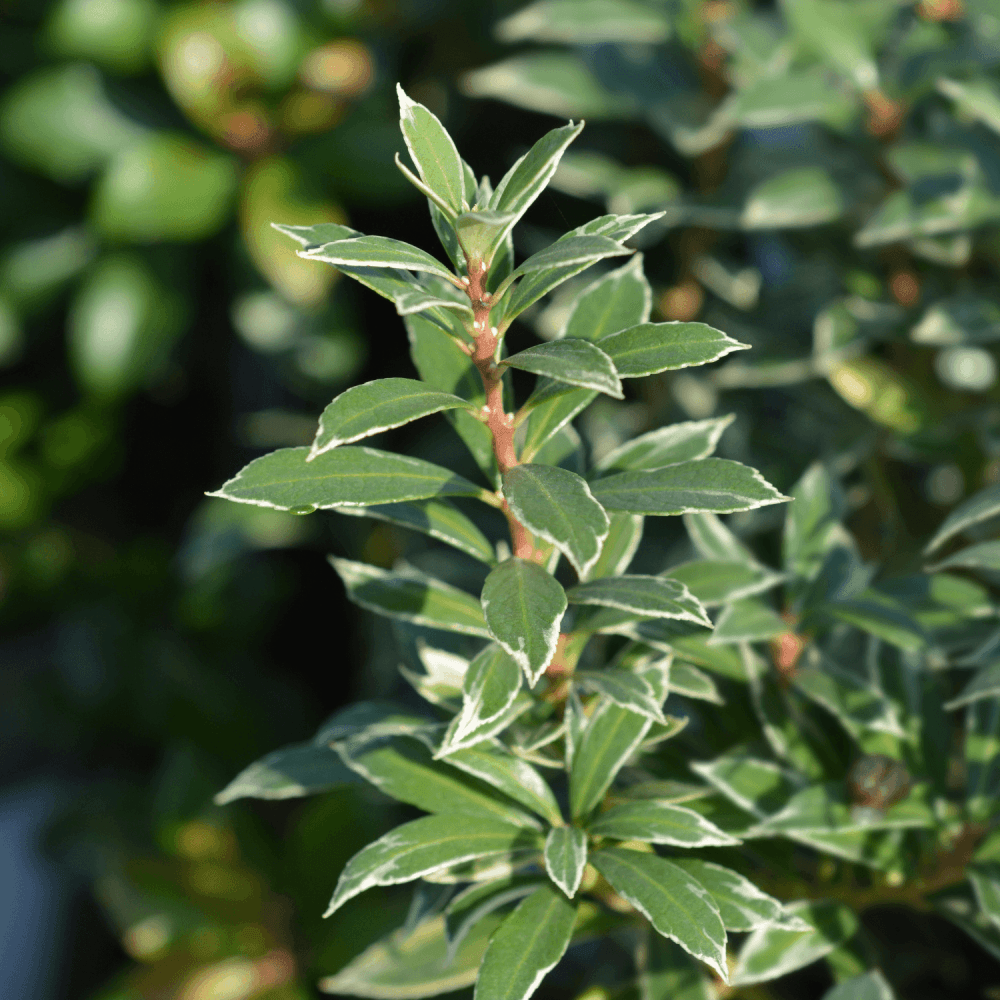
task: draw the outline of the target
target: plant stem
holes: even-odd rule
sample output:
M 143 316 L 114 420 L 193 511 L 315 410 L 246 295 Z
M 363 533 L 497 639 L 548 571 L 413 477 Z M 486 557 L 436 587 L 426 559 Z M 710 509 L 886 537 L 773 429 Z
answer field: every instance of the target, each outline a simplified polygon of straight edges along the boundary
M 494 300 L 484 288 L 488 272 L 484 266 L 472 261 L 469 266 L 467 291 L 473 308 L 474 318 L 472 334 L 474 342 L 471 358 L 481 376 L 486 397 L 485 422 L 491 434 L 494 454 L 501 475 L 519 463 L 514 444 L 514 432 L 513 415 L 504 411 L 502 373 L 496 365 L 496 354 L 498 343 L 497 330 L 489 325 L 489 316 Z M 539 562 L 544 554 L 535 547 L 533 536 L 514 515 L 506 501 L 501 498 L 503 509 L 508 521 L 514 556 Z

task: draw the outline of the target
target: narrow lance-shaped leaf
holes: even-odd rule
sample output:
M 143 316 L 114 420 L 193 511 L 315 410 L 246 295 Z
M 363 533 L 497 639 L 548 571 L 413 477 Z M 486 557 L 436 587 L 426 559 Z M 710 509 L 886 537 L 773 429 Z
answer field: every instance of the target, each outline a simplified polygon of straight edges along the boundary
M 555 545 L 569 560 L 580 575 L 585 575 L 597 559 L 609 530 L 608 516 L 592 495 L 586 481 L 571 471 L 553 466 L 534 464 L 520 464 L 507 471 L 502 478 L 504 496 L 515 515 L 533 534 Z
M 453 864 L 537 844 L 537 836 L 522 828 L 506 825 L 495 820 L 481 819 L 466 815 L 445 815 L 423 817 L 396 828 L 355 855 L 348 863 L 341 875 L 325 916 L 329 916 L 350 899 L 371 887 L 406 882 Z
M 737 872 L 717 864 L 694 858 L 677 857 L 672 862 L 693 876 L 706 888 L 718 907 L 724 924 L 728 931 L 746 932 L 762 927 L 780 924 L 788 929 L 810 930 L 812 926 L 800 918 L 787 913 L 782 903 L 758 889 L 751 881 Z
M 853 977 L 838 984 L 823 996 L 822 1000 L 896 1000 L 896 995 L 880 970 L 874 969 L 862 975 Z
M 726 932 L 717 907 L 703 886 L 687 872 L 663 858 L 633 850 L 611 848 L 596 852 L 591 857 L 591 863 L 611 884 L 618 893 L 647 917 L 658 932 L 674 941 L 690 953 L 710 965 L 725 982 L 729 981 L 726 959 Z
M 981 700 L 1000 696 L 1000 660 L 989 664 L 977 672 L 957 697 L 946 703 L 944 707 L 949 710 L 965 706 Z
M 474 884 L 450 901 L 445 912 L 445 931 L 449 941 L 447 965 L 469 934 L 478 923 L 498 910 L 520 900 L 545 884 L 545 877 L 535 874 L 514 874 L 482 884 Z
M 659 698 L 650 683 L 642 675 L 621 669 L 605 669 L 592 671 L 576 671 L 573 676 L 573 683 L 581 689 L 604 695 L 618 706 L 643 715 L 663 724 L 667 721 L 663 715 L 661 707 L 663 698 Z
M 479 653 L 471 662 L 463 680 L 463 707 L 458 720 L 456 738 L 460 739 L 466 732 L 475 730 L 499 717 L 510 707 L 521 688 L 522 677 L 521 668 L 513 658 L 498 646 L 491 644 Z
M 309 448 L 301 447 L 280 449 L 251 462 L 218 490 L 208 495 L 269 508 L 304 513 L 327 508 L 394 503 L 444 496 L 483 496 L 486 491 L 447 469 L 424 460 L 360 446 L 345 446 L 318 456 L 308 462 Z
M 568 947 L 576 917 L 576 908 L 555 886 L 547 885 L 539 888 L 519 904 L 516 910 L 504 920 L 491 939 L 481 966 L 474 995 L 475 1000 L 527 1000 L 536 990 L 544 977 L 560 960 Z
M 684 583 L 693 595 L 704 605 L 708 607 L 726 603 L 772 589 L 785 579 L 784 575 L 751 562 L 721 559 L 699 559 L 671 567 L 664 575 Z
M 666 40 L 672 31 L 670 21 L 664 11 L 630 0 L 541 0 L 519 10 L 499 23 L 496 28 L 497 37 L 506 43 L 527 40 L 535 42 L 557 42 L 576 45 L 590 45 L 608 42 L 639 44 L 654 44 Z
M 527 762 L 515 756 L 499 741 L 490 741 L 457 751 L 445 759 L 449 765 L 477 778 L 541 816 L 552 826 L 562 825 L 563 821 L 559 806 L 549 785 L 537 770 Z
M 400 109 L 400 125 L 409 153 L 423 181 L 436 196 L 436 200 L 454 216 L 462 210 L 465 199 L 465 184 L 464 165 L 452 139 L 437 117 L 426 108 L 410 99 L 397 83 L 397 93 Z
M 515 269 L 507 279 L 507 283 L 534 272 L 592 262 L 609 257 L 629 255 L 634 252 L 615 240 L 603 235 L 578 235 L 556 241 L 548 247 L 534 254 Z M 497 291 L 500 295 L 503 286 Z
M 574 897 L 581 882 L 587 858 L 587 834 L 581 829 L 574 826 L 554 827 L 547 835 L 544 851 L 545 868 L 554 883 L 570 898 Z
M 717 621 L 715 630 L 708 643 L 715 645 L 727 643 L 763 641 L 788 631 L 788 624 L 770 607 L 761 601 L 753 599 L 742 599 L 726 605 Z
M 690 592 L 684 584 L 670 578 L 638 575 L 607 577 L 579 584 L 566 593 L 570 603 L 605 606 L 633 612 L 638 615 L 650 617 L 688 620 L 711 628 L 711 622 L 701 604 Z
M 575 300 L 572 310 L 561 328 L 559 336 L 597 341 L 602 337 L 648 321 L 653 294 L 643 272 L 642 254 L 636 254 L 626 265 L 604 275 L 585 289 Z
M 306 259 L 323 261 L 337 266 L 375 268 L 395 268 L 430 273 L 442 278 L 460 287 L 458 279 L 441 263 L 425 251 L 404 242 L 381 236 L 360 236 L 335 241 L 316 248 L 299 251 L 299 255 Z
M 681 806 L 653 801 L 638 801 L 615 805 L 599 815 L 588 827 L 589 833 L 619 840 L 635 840 L 687 848 L 714 846 L 732 846 L 739 843 L 737 839 L 727 834 L 697 812 Z
M 490 268 L 493 263 L 495 254 L 503 249 L 503 241 L 498 242 L 498 234 L 508 230 L 513 216 L 484 210 L 461 213 L 455 221 L 455 229 L 458 241 L 467 260 L 474 262 L 478 261 L 480 267 Z
M 621 378 L 645 376 L 664 371 L 705 364 L 716 360 L 736 350 L 744 350 L 750 347 L 703 323 L 666 322 L 644 324 L 603 337 L 598 345 L 610 356 Z
M 600 556 L 586 577 L 594 580 L 623 574 L 629 567 L 641 543 L 644 526 L 644 518 L 640 515 L 625 514 L 613 511 L 609 516 L 610 528 Z
M 236 800 L 248 797 L 269 800 L 279 800 L 315 794 L 339 785 L 355 783 L 357 778 L 344 764 L 331 748 L 310 743 L 303 743 L 285 747 L 268 754 L 241 771 L 214 799 L 216 805 L 224 805 Z
M 404 503 L 358 507 L 337 507 L 337 513 L 360 517 L 370 517 L 417 531 L 444 542 L 489 565 L 495 565 L 497 561 L 493 547 L 489 541 L 472 521 L 446 500 L 429 499 Z
M 588 815 L 599 803 L 620 769 L 637 748 L 648 731 L 652 722 L 648 717 L 622 708 L 607 700 L 599 706 L 588 722 L 580 746 L 575 750 L 570 780 L 570 804 L 573 817 L 578 818 Z
M 954 553 L 934 565 L 926 568 L 931 572 L 957 568 L 1000 571 L 1000 541 L 988 541 L 969 546 Z
M 469 594 L 435 579 L 413 573 L 403 574 L 393 573 L 371 565 L 330 557 L 331 564 L 340 576 L 352 601 L 376 613 L 403 619 L 419 625 L 488 638 L 490 634 L 478 602 Z
M 593 482 L 591 489 L 598 501 L 606 508 L 650 515 L 672 515 L 700 511 L 724 513 L 753 509 L 770 504 L 786 502 L 789 498 L 782 495 L 756 471 L 738 462 L 716 458 L 708 458 L 697 461 L 681 463 L 650 472 L 622 472 Z
M 597 346 L 587 341 L 564 339 L 528 348 L 507 358 L 501 363 L 501 367 L 513 367 L 583 388 L 593 389 L 619 399 L 624 398 L 621 385 L 611 359 Z
M 551 439 L 596 397 L 596 390 L 577 388 L 559 381 L 543 378 L 537 381 L 535 389 L 521 411 L 528 414 L 520 456 L 523 462 L 531 462 L 547 441 Z
M 707 458 L 713 453 L 723 432 L 735 418 L 734 413 L 722 417 L 667 425 L 632 439 L 602 456 L 595 466 L 600 471 L 646 470 L 650 471 L 681 462 Z
M 317 434 L 308 456 L 309 461 L 330 450 L 443 410 L 461 408 L 474 412 L 476 408 L 471 402 L 454 395 L 431 390 L 421 381 L 403 378 L 387 378 L 369 382 L 349 388 L 326 407 L 321 415 Z
M 532 688 L 555 655 L 560 622 L 568 604 L 563 589 L 551 575 L 535 563 L 512 557 L 490 573 L 484 584 L 481 601 L 484 616 L 491 635 L 519 665 Z
M 335 745 L 346 766 L 389 796 L 428 812 L 470 815 L 524 828 L 537 829 L 540 825 L 534 817 L 505 795 L 497 794 L 490 785 L 460 772 L 443 762 L 435 761 L 424 739 L 416 736 L 379 736 L 364 734 Z
M 994 485 L 978 492 L 958 505 L 946 519 L 925 548 L 925 554 L 929 554 L 955 535 L 978 523 L 985 521 L 1000 514 L 1000 485 Z

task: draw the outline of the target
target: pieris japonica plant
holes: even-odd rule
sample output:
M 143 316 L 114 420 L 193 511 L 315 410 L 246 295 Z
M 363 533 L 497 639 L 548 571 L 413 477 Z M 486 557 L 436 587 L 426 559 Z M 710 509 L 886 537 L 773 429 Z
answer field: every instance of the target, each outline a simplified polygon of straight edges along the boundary
M 368 889 L 418 882 L 407 924 L 321 984 L 332 993 L 387 998 L 425 997 L 473 985 L 478 1000 L 520 1000 L 532 995 L 572 944 L 612 938 L 631 950 L 632 970 L 609 990 L 638 988 L 644 1000 L 717 996 L 715 989 L 763 982 L 837 952 L 858 930 L 853 910 L 881 901 L 911 902 L 963 882 L 963 867 L 941 863 L 935 823 L 961 831 L 960 814 L 932 801 L 948 780 L 931 762 L 947 741 L 920 722 L 940 680 L 921 670 L 936 627 L 956 649 L 982 640 L 966 619 L 984 616 L 982 590 L 945 574 L 919 599 L 878 589 L 838 516 L 835 484 L 818 465 L 796 486 L 779 571 L 765 565 L 715 516 L 787 501 L 759 472 L 712 454 L 730 418 L 704 419 L 645 432 L 588 463 L 572 421 L 601 394 L 622 401 L 627 380 L 710 362 L 747 346 L 701 322 L 650 322 L 651 296 L 639 256 L 625 244 L 656 215 L 602 215 L 517 264 L 511 232 L 548 183 L 583 123 L 558 127 L 536 143 L 494 187 L 474 175 L 438 119 L 400 90 L 401 127 L 414 169 L 398 166 L 425 196 L 448 263 L 418 247 L 333 224 L 276 227 L 300 244 L 300 257 L 333 267 L 393 302 L 406 327 L 416 378 L 386 378 L 349 388 L 323 411 L 313 446 L 283 449 L 253 461 L 213 495 L 298 514 L 326 509 L 383 520 L 452 547 L 481 565 L 479 594 L 401 563 L 392 569 L 331 557 L 351 600 L 420 632 L 419 670 L 403 669 L 427 709 L 363 702 L 333 716 L 312 742 L 279 751 L 245 771 L 218 798 L 295 796 L 358 779 L 428 814 L 397 827 L 352 857 L 333 888 L 330 915 Z M 363 445 L 365 438 L 440 413 L 469 449 L 480 483 L 435 463 Z M 613 265 L 579 290 L 555 338 L 510 354 L 504 346 L 512 322 L 544 296 L 601 260 Z M 648 516 L 682 516 L 697 558 L 653 576 L 628 573 Z M 664 710 L 681 696 L 719 711 L 713 759 L 691 761 L 672 751 L 688 720 Z M 882 872 L 869 888 L 834 881 L 817 889 L 800 852 Z M 890 996 L 882 975 L 850 951 L 836 968 L 855 977 L 849 997 Z M 993 725 L 977 708 L 964 764 L 986 782 L 982 729 Z M 719 690 L 707 669 L 737 689 L 736 708 L 725 717 Z M 531 392 L 518 400 L 510 371 L 536 376 Z M 736 961 L 727 953 L 727 931 L 748 936 Z M 916 827 L 926 838 L 905 854 L 900 837 Z M 752 863 L 739 844 L 757 837 Z M 924 888 L 904 886 L 919 871 Z M 913 776 L 929 781 L 912 796 Z

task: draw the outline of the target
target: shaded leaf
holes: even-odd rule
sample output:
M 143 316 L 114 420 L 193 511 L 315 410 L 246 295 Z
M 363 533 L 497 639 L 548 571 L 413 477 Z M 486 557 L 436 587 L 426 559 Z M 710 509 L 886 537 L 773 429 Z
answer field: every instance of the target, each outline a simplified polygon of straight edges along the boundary
M 880 971 L 876 969 L 861 975 L 853 977 L 838 984 L 825 994 L 822 1000 L 896 1000 L 895 993 Z
M 498 910 L 523 898 L 545 884 L 544 876 L 516 874 L 493 881 L 472 885 L 452 899 L 445 911 L 445 932 L 448 939 L 448 957 L 455 955 L 468 934 L 478 923 Z M 490 926 L 495 927 L 496 923 L 490 920 Z
M 944 707 L 949 710 L 971 704 L 984 699 L 1000 697 L 1000 660 L 986 666 L 977 672 L 957 697 L 946 703 Z
M 595 390 L 574 387 L 564 382 L 543 378 L 537 381 L 535 390 L 522 409 L 528 413 L 521 450 L 521 461 L 531 462 L 544 444 L 563 428 L 598 395 Z
M 683 583 L 702 604 L 710 607 L 745 598 L 772 589 L 785 580 L 784 575 L 762 566 L 742 561 L 731 561 L 712 559 L 701 559 L 677 565 L 667 570 L 664 575 Z
M 819 167 L 804 167 L 785 171 L 757 184 L 749 194 L 740 218 L 741 228 L 751 230 L 815 226 L 838 218 L 845 209 L 843 195 L 826 170 Z
M 600 555 L 584 579 L 595 580 L 622 574 L 627 570 L 642 540 L 644 518 L 640 515 L 613 513 L 609 515 L 610 526 L 608 535 L 604 542 Z
M 528 40 L 535 42 L 559 42 L 577 45 L 587 45 L 605 42 L 624 42 L 634 44 L 663 42 L 670 34 L 670 21 L 662 11 L 628 0 L 541 0 L 516 12 L 499 23 L 495 29 L 497 37 L 504 42 Z
M 596 341 L 605 336 L 647 321 L 651 309 L 652 291 L 642 269 L 642 255 L 637 254 L 625 265 L 602 276 L 590 285 L 575 299 L 571 310 L 560 330 L 559 337 L 582 339 Z
M 761 601 L 745 598 L 726 605 L 716 622 L 713 634 L 709 642 L 714 644 L 763 641 L 788 631 L 789 626 L 771 607 Z
M 932 552 L 950 538 L 976 524 L 980 523 L 1000 514 L 1000 485 L 993 485 L 977 492 L 957 506 L 941 525 L 924 550 L 925 554 Z
M 714 451 L 722 432 L 735 420 L 735 415 L 731 414 L 723 417 L 668 425 L 634 438 L 602 456 L 595 466 L 599 471 L 640 470 L 650 471 L 681 462 L 701 459 L 710 456 Z
M 357 782 L 356 776 L 346 768 L 335 752 L 327 746 L 304 743 L 289 746 L 268 754 L 241 771 L 214 799 L 216 805 L 224 805 L 241 798 L 276 800 L 299 797 L 318 793 L 341 784 Z

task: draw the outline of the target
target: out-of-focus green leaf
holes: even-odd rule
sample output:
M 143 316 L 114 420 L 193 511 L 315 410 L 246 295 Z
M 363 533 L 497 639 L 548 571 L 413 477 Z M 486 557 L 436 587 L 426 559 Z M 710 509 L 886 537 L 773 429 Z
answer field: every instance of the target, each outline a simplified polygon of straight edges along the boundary
M 1000 701 L 991 699 L 971 703 L 966 710 L 966 723 L 964 747 L 966 770 L 966 807 L 973 820 L 984 818 L 995 810 L 995 799 L 1000 787 Z
M 663 575 L 682 582 L 702 604 L 709 607 L 752 596 L 774 588 L 784 580 L 784 575 L 764 567 L 744 562 L 718 559 L 700 559 L 670 567 Z
M 711 761 L 693 761 L 690 766 L 700 776 L 735 804 L 745 811 L 762 818 L 779 810 L 801 787 L 801 781 L 776 763 L 754 757 L 740 750 L 735 750 Z
M 417 1000 L 469 987 L 474 983 L 490 938 L 502 919 L 499 915 L 487 914 L 464 937 L 453 958 L 448 962 L 448 943 L 445 933 L 445 918 L 440 915 L 428 918 L 411 930 L 404 927 L 372 945 L 337 973 L 320 980 L 319 987 L 324 993 L 372 998 L 372 1000 Z
M 946 96 L 953 100 L 961 111 L 986 125 L 995 132 L 1000 132 L 1000 98 L 995 85 L 985 78 L 966 82 L 945 78 L 937 80 L 937 89 Z
M 944 705 L 946 709 L 955 709 L 984 699 L 1000 697 L 1000 661 L 987 665 L 976 673 L 958 696 Z
M 748 196 L 740 218 L 741 227 L 749 230 L 790 228 L 815 226 L 838 218 L 844 210 L 843 196 L 827 172 L 820 167 L 807 167 L 783 172 L 756 185 Z
M 44 30 L 49 46 L 62 57 L 89 59 L 118 72 L 133 73 L 145 68 L 148 62 L 159 10 L 153 0 L 114 0 L 97 4 L 92 0 L 63 0 L 51 13 Z
M 756 471 L 737 462 L 712 457 L 699 460 L 679 463 L 653 471 L 629 471 L 611 475 L 593 482 L 592 490 L 596 498 L 605 508 L 649 515 L 674 515 L 697 511 L 724 513 L 753 509 L 770 504 L 786 502 L 789 498 L 783 496 Z
M 580 828 L 573 826 L 560 826 L 550 830 L 546 840 L 544 855 L 546 870 L 554 883 L 570 898 L 574 897 L 580 885 L 587 859 L 587 834 Z
M 480 605 L 470 594 L 435 579 L 412 572 L 406 574 L 394 573 L 367 564 L 331 557 L 330 561 L 342 580 L 352 601 L 379 614 L 395 617 L 420 625 L 486 638 L 490 636 Z
M 709 457 L 714 451 L 723 432 L 733 422 L 734 414 L 718 418 L 670 424 L 631 439 L 601 457 L 594 465 L 599 471 L 642 470 L 650 471 L 672 464 Z
M 530 462 L 535 458 L 542 446 L 564 427 L 597 396 L 596 390 L 575 388 L 566 383 L 544 378 L 537 381 L 535 390 L 523 408 L 528 412 L 521 454 L 522 461 Z
M 245 797 L 277 800 L 305 796 L 324 791 L 337 785 L 357 782 L 357 776 L 347 768 L 333 750 L 325 746 L 316 746 L 312 742 L 294 745 L 272 752 L 244 769 L 215 797 L 216 804 L 221 806 Z
M 976 866 L 971 866 L 968 870 L 968 878 L 980 909 L 996 927 L 1000 929 L 1000 870 L 996 864 L 983 864 Z
M 567 606 L 566 594 L 554 578 L 537 564 L 518 558 L 512 558 L 497 566 L 487 578 L 482 591 L 482 609 L 490 634 L 518 664 L 524 672 L 530 686 L 534 686 L 554 656 L 562 618 Z
M 805 932 L 789 930 L 771 926 L 754 930 L 742 947 L 730 981 L 735 985 L 742 986 L 769 981 L 811 964 L 827 955 L 853 936 L 858 927 L 858 919 L 846 905 L 824 901 L 814 902 L 791 904 L 788 908 L 791 912 L 813 926 L 814 930 Z
M 788 626 L 772 608 L 763 602 L 750 598 L 745 598 L 726 605 L 717 620 L 713 634 L 709 641 L 713 644 L 744 642 L 757 642 L 767 640 L 788 630 Z
M 558 962 L 568 947 L 577 915 L 576 907 L 553 885 L 541 886 L 518 905 L 517 909 L 494 932 L 481 965 L 475 993 L 476 1000 L 525 1000 L 533 994 L 544 977 Z
M 715 1000 L 715 990 L 699 964 L 677 945 L 656 933 L 651 933 L 638 954 L 639 964 L 639 974 L 638 981 L 642 1000 Z
M 970 527 L 1000 514 L 1000 486 L 991 486 L 979 491 L 959 504 L 944 521 L 923 551 L 928 554 L 941 546 L 944 542 Z
M 622 42 L 635 44 L 663 42 L 670 34 L 670 21 L 662 10 L 629 0 L 541 0 L 516 12 L 495 26 L 497 37 L 506 42 L 529 40 L 533 42 L 558 42 L 581 45 L 609 42 Z
M 99 230 L 112 239 L 143 243 L 200 240 L 218 231 L 228 218 L 238 178 L 237 166 L 232 159 L 195 142 L 186 136 L 160 132 L 119 151 L 96 186 L 91 207 L 93 221 Z
M 862 975 L 854 977 L 838 984 L 824 995 L 823 1000 L 896 1000 L 896 996 L 892 989 L 879 970 L 873 970 Z
M 610 527 L 608 516 L 593 496 L 585 480 L 574 473 L 558 467 L 530 463 L 516 465 L 502 476 L 504 497 L 517 518 L 534 535 L 555 545 L 567 558 L 581 576 L 585 575 L 597 560 Z
M 911 332 L 911 338 L 918 343 L 945 346 L 960 344 L 975 344 L 992 343 L 1000 338 L 1000 306 L 985 297 L 961 293 L 938 300 L 931 305 Z
M 609 848 L 593 853 L 591 863 L 610 882 L 617 892 L 647 917 L 657 931 L 712 967 L 725 982 L 730 981 L 725 956 L 726 933 L 717 907 L 702 885 L 688 873 L 665 859 L 641 852 L 619 848 Z
M 493 819 L 481 819 L 465 814 L 441 814 L 416 820 L 396 828 L 355 855 L 341 874 L 338 884 L 325 915 L 329 916 L 350 899 L 371 887 L 409 881 L 453 864 L 534 845 L 539 842 L 537 836 L 520 827 L 510 826 Z

